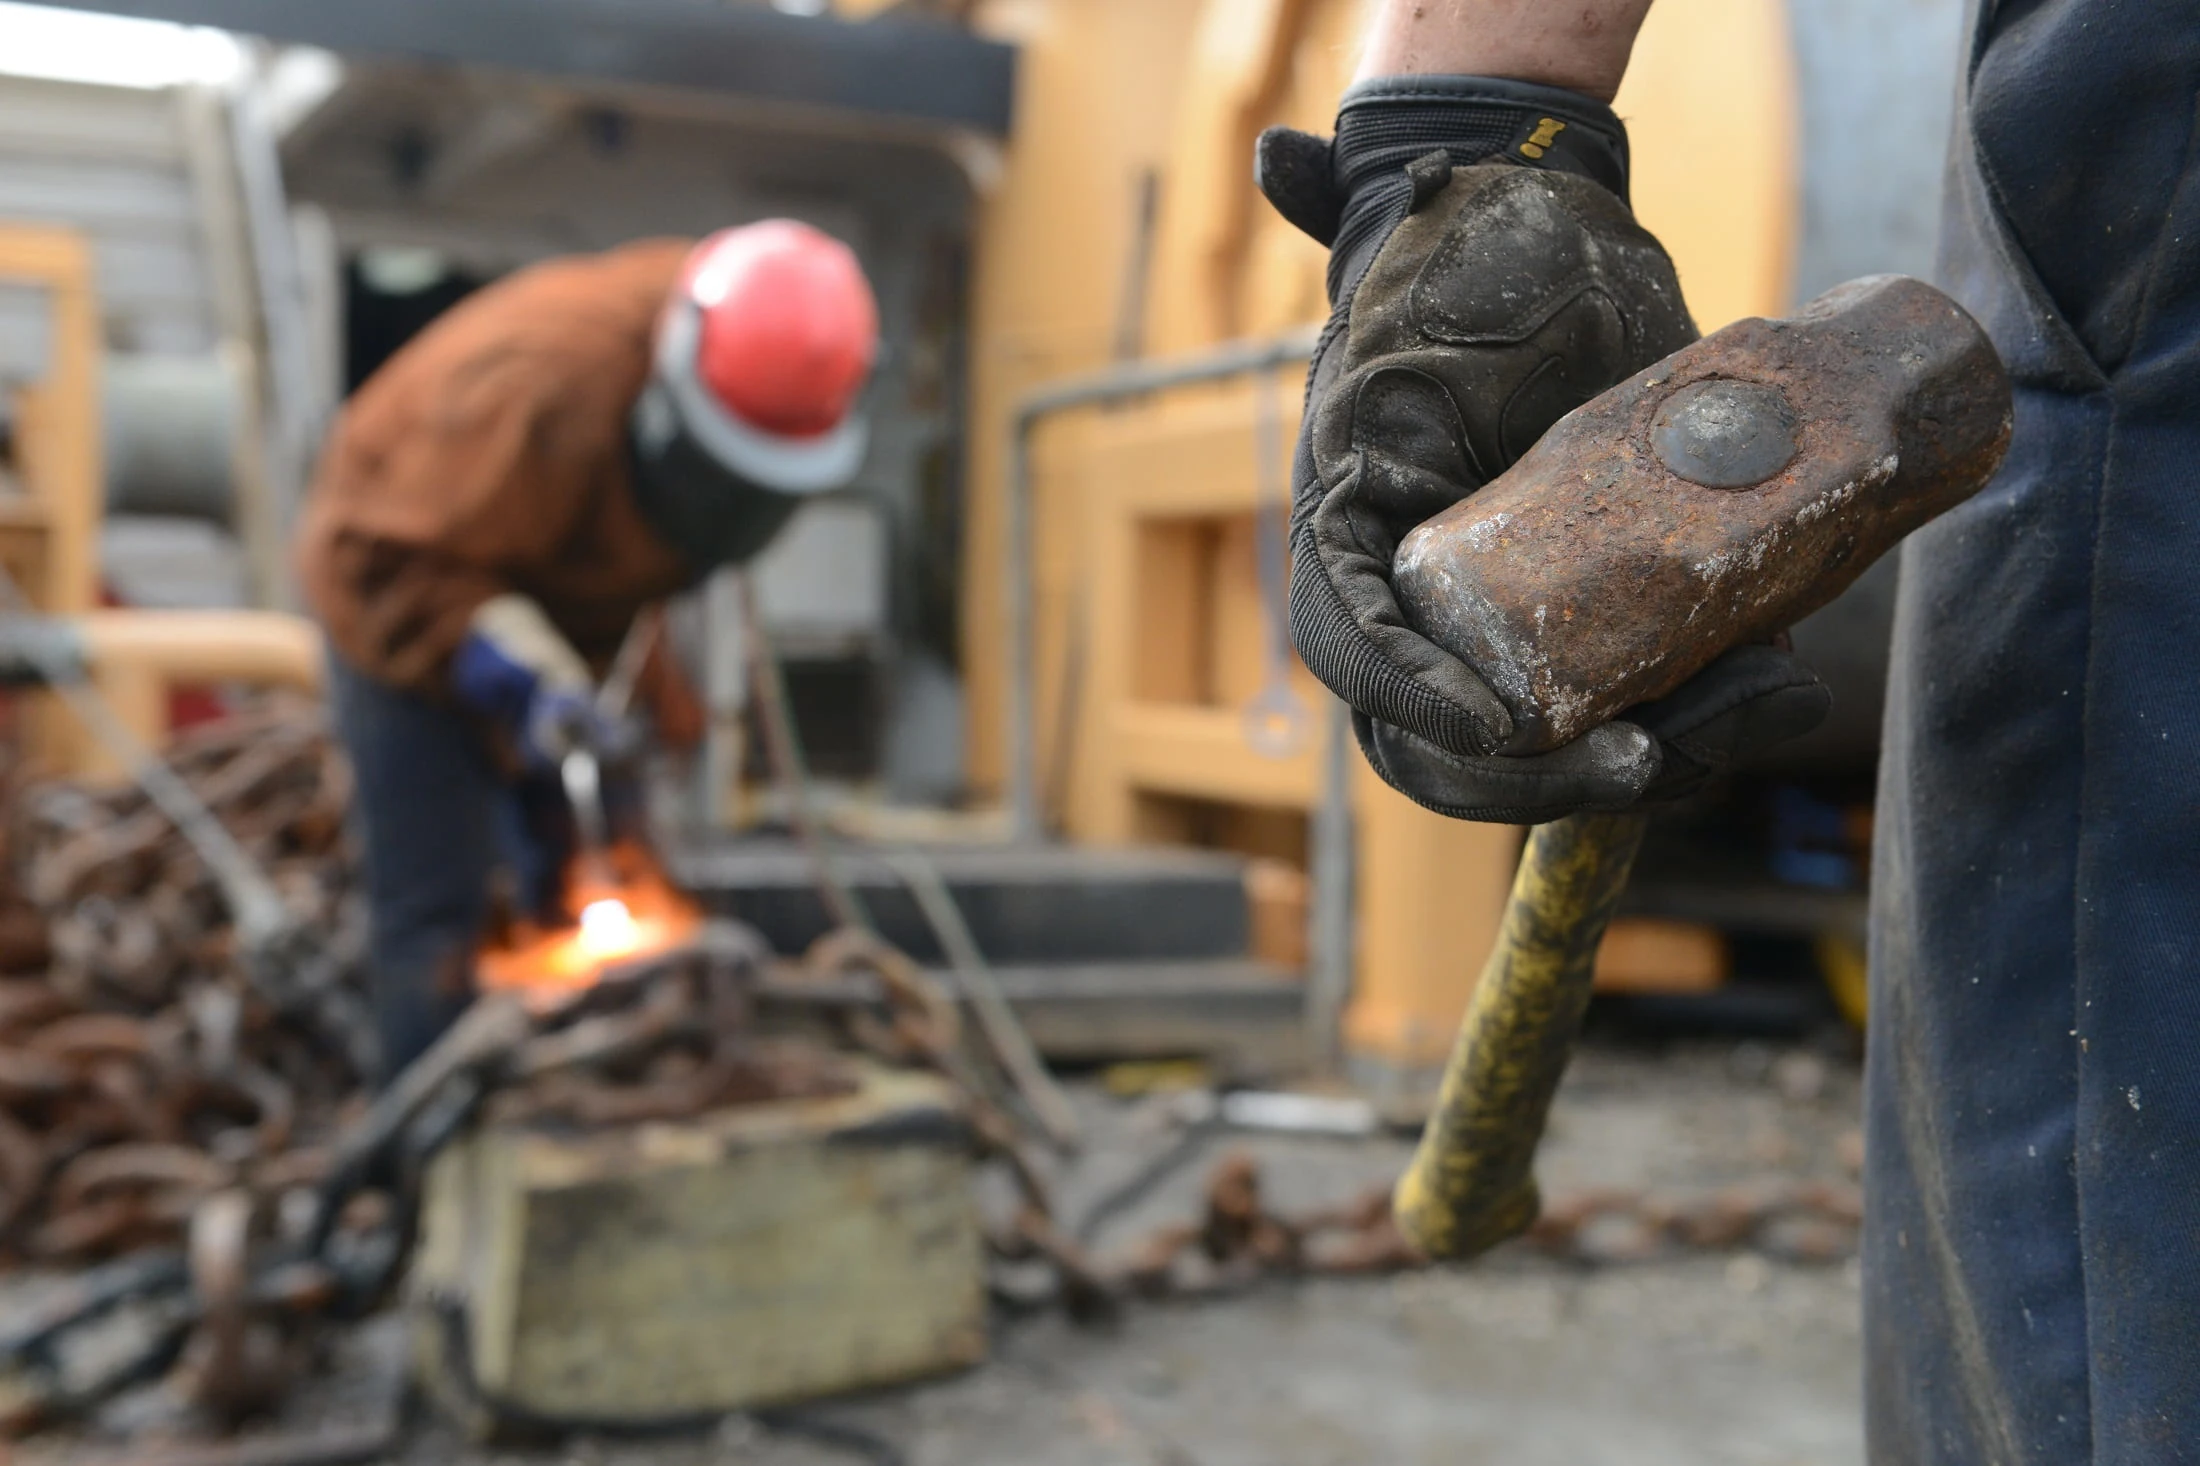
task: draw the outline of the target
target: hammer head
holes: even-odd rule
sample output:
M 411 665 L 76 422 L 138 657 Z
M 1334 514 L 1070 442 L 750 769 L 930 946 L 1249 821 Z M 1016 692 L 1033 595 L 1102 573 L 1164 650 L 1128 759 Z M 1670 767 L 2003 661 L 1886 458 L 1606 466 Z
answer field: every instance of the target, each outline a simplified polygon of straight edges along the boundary
M 1513 716 L 1513 737 L 1498 753 L 1549 751 L 1632 706 L 1667 694 L 1734 645 L 1770 638 L 1834 598 L 1903 536 L 1981 489 L 2000 463 L 2012 427 L 2009 379 L 1984 331 L 1949 297 L 1916 279 L 1882 275 L 1836 287 L 1789 320 L 1744 319 L 1676 353 L 1562 418 L 1510 471 L 1405 537 L 1394 560 L 1393 588 L 1409 623 L 1481 674 Z

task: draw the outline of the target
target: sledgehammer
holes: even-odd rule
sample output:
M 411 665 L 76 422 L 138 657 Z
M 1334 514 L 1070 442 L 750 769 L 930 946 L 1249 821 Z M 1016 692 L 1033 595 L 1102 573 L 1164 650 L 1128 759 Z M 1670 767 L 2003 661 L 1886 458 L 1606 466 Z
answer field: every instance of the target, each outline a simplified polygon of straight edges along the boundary
M 1789 320 L 1743 320 L 1685 348 L 1564 417 L 1508 472 L 1407 536 L 1394 558 L 1394 592 L 1417 630 L 1479 671 L 1514 717 L 1514 754 L 1552 749 L 1629 708 L 1667 694 L 1733 646 L 1770 638 L 1834 598 L 1905 535 L 1980 490 L 2000 463 L 2011 429 L 2011 387 L 1979 325 L 1937 289 L 1904 277 L 1874 277 L 1835 288 Z M 1642 814 L 1577 814 L 1531 831 L 1496 943 L 1473 995 L 1421 1144 L 1395 1191 L 1394 1214 L 1406 1238 L 1434 1258 L 1468 1258 L 1529 1227 L 1539 1210 L 1532 1159 L 1588 1002 L 1595 954 L 1644 834 Z

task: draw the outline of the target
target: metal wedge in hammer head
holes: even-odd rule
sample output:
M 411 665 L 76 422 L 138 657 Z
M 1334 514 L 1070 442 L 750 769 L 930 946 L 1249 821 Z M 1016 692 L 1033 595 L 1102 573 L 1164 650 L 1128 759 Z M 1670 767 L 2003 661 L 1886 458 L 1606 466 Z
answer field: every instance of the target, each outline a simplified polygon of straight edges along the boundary
M 1505 474 L 1403 539 L 1394 562 L 1394 592 L 1415 629 L 1483 675 L 1513 717 L 1513 738 L 1496 753 L 1527 754 L 1553 749 L 1632 706 L 1667 694 L 1732 646 L 1773 636 L 1831 600 L 1906 534 L 1979 490 L 1999 464 L 2011 430 L 2011 390 L 2000 360 L 1978 324 L 1945 294 L 1915 279 L 1880 275 L 1836 287 L 1787 320 L 1744 319 L 1674 354 L 1567 415 Z

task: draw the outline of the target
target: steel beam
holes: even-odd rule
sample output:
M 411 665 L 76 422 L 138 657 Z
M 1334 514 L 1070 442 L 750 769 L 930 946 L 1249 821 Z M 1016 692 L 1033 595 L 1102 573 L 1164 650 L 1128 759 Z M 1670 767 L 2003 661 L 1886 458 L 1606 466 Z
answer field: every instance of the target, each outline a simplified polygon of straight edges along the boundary
M 398 57 L 637 85 L 664 86 L 1007 135 L 1012 112 L 1014 49 L 944 25 L 884 19 L 856 23 L 786 14 L 762 4 L 728 4 L 721 0 L 86 0 L 48 0 L 68 8 L 208 26 L 355 55 Z

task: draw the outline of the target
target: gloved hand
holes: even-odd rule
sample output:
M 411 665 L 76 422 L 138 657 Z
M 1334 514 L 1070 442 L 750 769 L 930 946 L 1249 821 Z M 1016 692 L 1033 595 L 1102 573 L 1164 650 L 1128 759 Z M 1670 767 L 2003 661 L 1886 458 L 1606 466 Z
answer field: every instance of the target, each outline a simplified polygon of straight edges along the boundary
M 1261 135 L 1257 161 L 1259 184 L 1281 215 L 1332 249 L 1328 280 L 1334 313 L 1315 356 L 1294 473 L 1292 637 L 1308 668 L 1352 707 L 1360 746 L 1383 779 L 1426 807 L 1456 817 L 1525 824 L 1686 794 L 1751 750 L 1814 727 L 1830 701 L 1821 682 L 1783 649 L 1761 645 L 1733 650 L 1672 695 L 1542 755 L 1509 756 L 1512 719 L 1479 674 L 1408 628 L 1388 584 L 1392 557 L 1403 534 L 1499 475 L 1564 413 L 1696 339 L 1669 257 L 1626 207 L 1626 132 L 1609 108 L 1575 92 L 1478 77 L 1419 76 L 1370 80 L 1345 94 L 1334 142 L 1279 127 Z M 1615 588 L 1612 615 L 1626 615 L 1625 588 Z
M 587 748 L 609 762 L 631 755 L 636 739 L 630 724 L 598 714 L 587 666 L 532 598 L 510 593 L 486 601 L 473 615 L 467 636 L 452 656 L 450 685 L 459 699 L 510 735 L 524 765 L 535 770 L 553 768 L 574 749 Z

